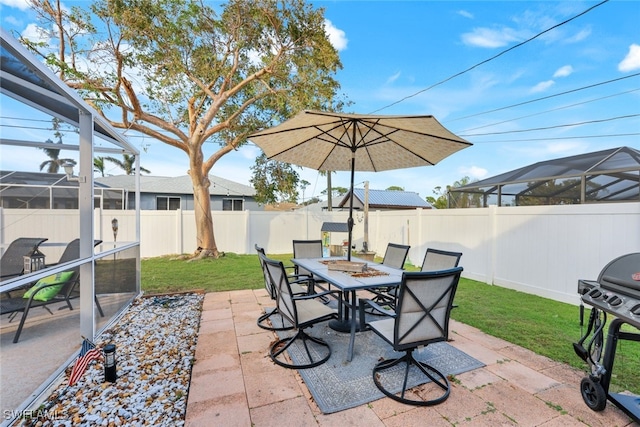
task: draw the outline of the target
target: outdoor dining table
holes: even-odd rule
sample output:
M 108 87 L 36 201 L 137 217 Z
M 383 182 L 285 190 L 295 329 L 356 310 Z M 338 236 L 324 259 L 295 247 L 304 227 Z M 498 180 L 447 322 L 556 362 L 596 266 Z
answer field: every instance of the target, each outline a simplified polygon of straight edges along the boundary
M 307 270 L 317 277 L 334 286 L 341 291 L 340 306 L 341 319 L 330 321 L 329 325 L 332 329 L 342 332 L 350 332 L 350 339 L 348 353 L 348 361 L 352 361 L 354 348 L 355 334 L 358 329 L 358 318 L 356 314 L 358 309 L 357 291 L 360 290 L 394 286 L 400 286 L 403 270 L 352 257 L 351 262 L 364 262 L 375 275 L 362 274 L 344 271 L 329 269 L 328 262 L 340 260 L 346 261 L 347 257 L 325 257 L 323 258 L 295 258 L 291 260 L 294 264 Z M 345 309 L 341 309 L 343 304 Z

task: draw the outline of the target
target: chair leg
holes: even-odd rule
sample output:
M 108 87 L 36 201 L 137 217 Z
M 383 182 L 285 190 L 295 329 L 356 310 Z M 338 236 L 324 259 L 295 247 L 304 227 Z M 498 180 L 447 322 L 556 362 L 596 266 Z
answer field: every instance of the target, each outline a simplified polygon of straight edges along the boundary
M 286 368 L 295 369 L 304 369 L 316 367 L 326 362 L 331 357 L 331 350 L 328 344 L 324 341 L 306 334 L 303 329 L 298 329 L 297 333 L 290 337 L 281 339 L 272 344 L 270 351 L 270 357 L 275 363 Z M 285 362 L 279 358 L 296 340 L 301 340 L 303 346 L 306 354 L 306 358 L 309 363 L 304 363 L 298 364 Z M 320 355 L 316 355 L 317 360 L 315 360 L 308 343 L 315 343 L 313 350 Z
M 286 331 L 294 329 L 293 325 L 289 326 L 284 326 L 286 320 L 284 318 L 276 307 L 271 310 L 272 311 L 267 311 L 257 319 L 257 325 L 261 328 L 266 330 L 275 331 Z M 270 326 L 264 322 L 274 314 L 279 314 L 280 316 L 281 323 L 283 326 L 279 327 Z
M 20 322 L 13 340 L 13 343 L 17 343 L 19 339 L 23 326 L 28 314 L 30 307 L 27 305 L 24 310 L 22 316 L 20 320 Z
M 104 314 L 101 306 L 98 300 L 97 295 L 95 295 L 94 298 L 96 306 L 101 317 L 104 317 Z
M 449 397 L 450 391 L 450 384 L 446 377 L 442 373 L 426 363 L 418 361 L 413 357 L 412 350 L 408 350 L 404 356 L 396 359 L 389 359 L 378 363 L 373 370 L 373 379 L 375 384 L 381 392 L 392 399 L 404 403 L 419 406 L 432 406 L 443 402 Z M 429 378 L 434 385 L 444 390 L 442 394 L 436 398 L 428 400 L 417 400 L 406 398 L 407 384 L 411 366 L 415 366 L 425 375 Z M 393 393 L 386 388 L 382 383 L 384 373 L 383 372 L 401 363 L 405 363 L 406 367 L 404 371 L 403 385 L 399 392 Z

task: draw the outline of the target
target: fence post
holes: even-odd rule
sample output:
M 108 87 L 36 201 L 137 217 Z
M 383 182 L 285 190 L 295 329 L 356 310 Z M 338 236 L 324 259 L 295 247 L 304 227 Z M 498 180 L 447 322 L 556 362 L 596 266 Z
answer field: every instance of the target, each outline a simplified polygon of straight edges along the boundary
M 489 278 L 489 284 L 494 285 L 495 283 L 495 275 L 497 255 L 497 240 L 498 236 L 497 211 L 498 207 L 495 205 L 490 205 L 488 208 L 489 222 L 491 227 L 490 228 L 491 233 L 489 237 L 490 239 L 491 249 L 489 252 L 490 259 L 488 264 L 490 267 Z
M 176 252 L 180 255 L 184 253 L 184 243 L 183 238 L 184 240 L 183 231 L 184 233 L 183 221 L 184 221 L 182 208 L 175 211 L 177 216 L 176 218 L 177 226 L 176 234 L 176 238 L 178 247 L 176 248 L 178 252 Z
M 251 210 L 245 210 L 244 213 L 245 224 L 244 231 L 244 238 L 245 246 L 243 249 L 244 253 L 248 254 L 252 253 L 251 250 L 251 232 L 252 234 L 251 225 Z

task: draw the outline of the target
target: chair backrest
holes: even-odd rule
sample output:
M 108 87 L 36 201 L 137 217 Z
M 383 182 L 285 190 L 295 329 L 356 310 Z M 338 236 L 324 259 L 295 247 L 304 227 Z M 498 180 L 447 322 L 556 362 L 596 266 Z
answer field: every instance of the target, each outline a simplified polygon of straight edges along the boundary
M 462 253 L 458 252 L 453 252 L 430 248 L 428 248 L 425 254 L 421 269 L 421 271 L 435 271 L 451 269 L 458 266 Z
M 58 264 L 73 261 L 80 257 L 80 239 L 76 238 L 68 243 L 65 249 L 58 262 Z M 102 243 L 102 240 L 94 239 L 94 247 Z
M 462 266 L 443 271 L 429 272 L 405 272 L 402 277 L 396 309 L 396 318 L 394 328 L 394 350 L 399 351 L 448 339 L 448 326 L 451 308 L 462 270 Z
M 391 243 L 388 243 L 383 260 L 382 264 L 392 267 L 402 269 L 406 260 L 410 247 L 411 246 Z
M 17 276 L 23 274 L 24 264 L 24 256 L 29 255 L 33 250 L 38 248 L 40 244 L 49 239 L 46 238 L 18 238 L 11 242 L 2 255 L 0 259 L 0 275 L 3 277 Z
M 321 258 L 323 254 L 322 240 L 318 239 L 319 240 L 293 240 L 293 258 Z M 302 274 L 311 275 L 311 273 L 305 269 L 296 266 L 296 274 Z
M 80 239 L 76 238 L 68 243 L 58 262 L 58 264 L 74 261 L 80 258 Z M 71 270 L 75 273 L 72 278 L 66 282 L 58 294 L 66 298 L 70 297 L 72 293 L 76 294 L 78 291 L 76 287 L 79 280 L 79 273 L 80 267 L 76 267 Z M 94 239 L 94 248 L 102 242 L 102 240 Z
M 265 249 L 255 244 L 255 248 L 259 258 L 261 268 L 263 273 L 265 284 L 265 288 L 270 295 L 271 299 L 276 300 L 276 291 L 272 285 L 266 265 L 264 261 L 266 257 Z
M 282 262 L 261 256 L 266 267 L 271 284 L 276 291 L 276 305 L 278 310 L 281 315 L 297 328 L 298 326 L 298 318 L 296 305 L 293 299 L 293 294 L 288 279 L 285 268 Z

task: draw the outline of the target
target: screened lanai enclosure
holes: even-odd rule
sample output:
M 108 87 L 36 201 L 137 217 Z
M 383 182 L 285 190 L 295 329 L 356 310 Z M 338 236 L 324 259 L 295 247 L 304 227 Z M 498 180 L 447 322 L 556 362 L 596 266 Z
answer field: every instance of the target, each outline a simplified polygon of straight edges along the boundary
M 107 193 L 94 184 L 93 156 L 118 156 L 125 153 L 136 156 L 136 170 L 139 170 L 139 152 L 129 141 L 6 31 L 1 29 L 1 87 L 2 119 L 0 127 L 0 159 L 2 203 L 0 207 L 0 254 L 2 258 L 0 285 L 0 355 L 2 360 L 0 397 L 5 425 L 25 410 L 37 408 L 38 399 L 46 394 L 47 387 L 57 381 L 64 381 L 64 369 L 76 358 L 84 337 L 94 340 L 121 315 L 140 292 L 139 210 L 122 211 L 123 194 Z M 55 293 L 30 297 L 28 291 L 44 284 L 54 285 Z M 58 162 L 59 171 L 51 174 L 39 174 L 39 166 L 50 161 Z M 117 240 L 118 230 L 136 238 L 129 241 Z M 139 175 L 137 175 L 136 206 L 139 202 Z M 33 182 L 45 176 L 46 182 Z
M 640 201 L 640 150 L 629 147 L 621 147 L 540 162 L 463 186 L 449 189 L 448 196 L 449 208 L 486 207 L 490 205 L 506 206 L 558 205 L 569 204 Z

